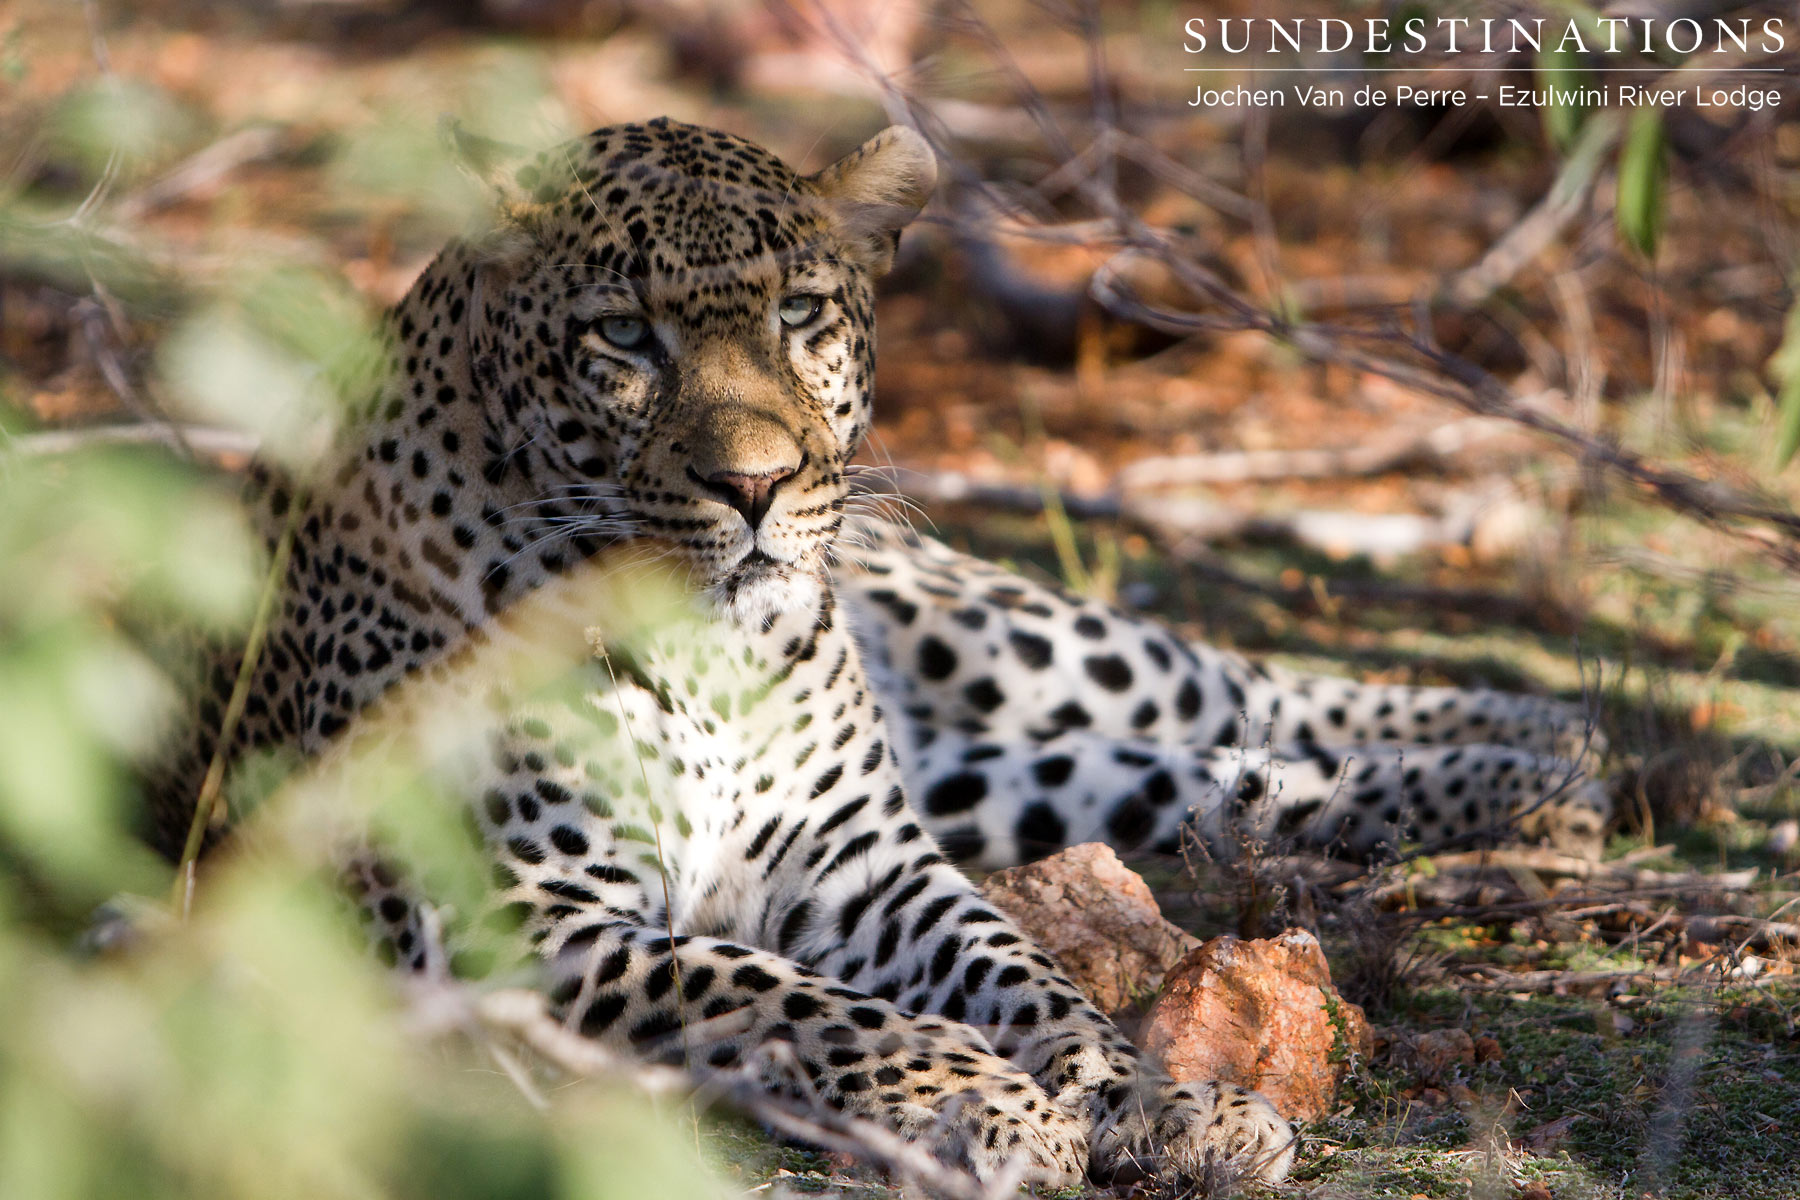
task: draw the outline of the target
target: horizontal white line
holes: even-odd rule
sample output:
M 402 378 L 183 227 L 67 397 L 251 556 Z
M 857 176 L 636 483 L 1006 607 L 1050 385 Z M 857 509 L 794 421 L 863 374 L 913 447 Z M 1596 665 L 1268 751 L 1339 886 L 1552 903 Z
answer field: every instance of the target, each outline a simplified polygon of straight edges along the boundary
M 1367 67 L 1360 66 L 1293 68 L 1268 68 L 1251 66 L 1183 68 L 1188 72 L 1254 71 L 1260 73 L 1278 73 L 1291 72 L 1324 73 L 1365 72 L 1390 73 L 1404 72 L 1421 73 L 1452 72 L 1477 73 L 1513 73 L 1568 72 L 1605 73 L 1632 72 L 1677 73 L 1685 72 L 1713 74 L 1736 73 L 1785 73 L 1785 68 L 1715 67 L 1633 67 L 1611 68 L 1555 67 L 1546 68 L 1526 67 L 1513 68 L 1452 66 L 1431 68 Z

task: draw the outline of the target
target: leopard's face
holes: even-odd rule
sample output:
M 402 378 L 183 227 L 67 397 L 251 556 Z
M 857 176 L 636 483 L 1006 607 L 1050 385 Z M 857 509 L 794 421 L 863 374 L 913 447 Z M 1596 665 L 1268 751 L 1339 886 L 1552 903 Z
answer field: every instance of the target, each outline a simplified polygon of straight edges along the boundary
M 670 122 L 607 129 L 520 174 L 537 196 L 517 214 L 518 242 L 479 272 L 471 373 L 485 396 L 490 481 L 541 509 L 560 537 L 598 542 L 629 540 L 670 556 L 720 613 L 748 624 L 817 601 L 846 498 L 845 466 L 870 424 L 874 345 L 872 282 L 891 257 L 894 234 L 930 190 L 931 158 L 915 136 L 885 134 L 836 167 L 802 178 L 765 151 L 729 135 Z

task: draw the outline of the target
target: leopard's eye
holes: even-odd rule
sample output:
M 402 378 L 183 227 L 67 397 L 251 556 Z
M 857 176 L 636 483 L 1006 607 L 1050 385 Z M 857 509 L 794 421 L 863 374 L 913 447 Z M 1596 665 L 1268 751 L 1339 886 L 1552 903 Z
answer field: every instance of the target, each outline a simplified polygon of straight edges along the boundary
M 818 317 L 824 305 L 824 297 L 816 295 L 802 294 L 794 294 L 783 299 L 778 309 L 779 318 L 783 324 L 791 328 L 797 328 L 807 325 Z
M 597 326 L 603 338 L 613 346 L 623 349 L 634 349 L 643 345 L 649 337 L 650 330 L 647 321 L 640 317 L 616 315 L 601 318 Z

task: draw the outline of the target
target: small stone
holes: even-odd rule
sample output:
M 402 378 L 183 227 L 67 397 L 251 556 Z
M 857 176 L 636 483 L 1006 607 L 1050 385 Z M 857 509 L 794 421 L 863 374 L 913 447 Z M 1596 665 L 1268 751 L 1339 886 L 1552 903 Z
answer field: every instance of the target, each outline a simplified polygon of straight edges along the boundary
M 1512 1140 L 1515 1148 L 1540 1153 L 1552 1153 L 1566 1141 L 1576 1122 L 1590 1119 L 1583 1113 L 1571 1113 L 1534 1127 Z
M 1072 846 L 1042 860 L 992 873 L 980 886 L 985 898 L 1009 916 L 1057 961 L 1064 972 L 1101 1011 L 1113 1014 L 1137 1010 L 1140 998 L 1153 997 L 1162 986 L 1166 971 L 1200 942 L 1164 919 L 1143 877 L 1125 867 L 1111 848 L 1098 842 Z
M 1446 1079 L 1459 1068 L 1473 1067 L 1477 1060 L 1474 1040 L 1466 1030 L 1455 1028 L 1430 1031 L 1417 1036 L 1412 1045 L 1415 1068 L 1423 1081 L 1433 1083 Z
M 1318 941 L 1307 930 L 1290 929 L 1273 938 L 1247 941 L 1228 936 L 1210 939 L 1168 971 L 1163 993 L 1146 1017 L 1142 1045 L 1160 1057 L 1174 1078 L 1181 1081 L 1223 1080 L 1261 1091 L 1289 1120 L 1312 1121 L 1330 1111 L 1334 1094 L 1354 1056 L 1369 1057 L 1374 1044 L 1362 1009 L 1338 995 Z
M 1499 1041 L 1490 1035 L 1482 1035 L 1475 1038 L 1473 1044 L 1476 1063 L 1485 1063 L 1500 1060 L 1504 1054 L 1503 1049 Z

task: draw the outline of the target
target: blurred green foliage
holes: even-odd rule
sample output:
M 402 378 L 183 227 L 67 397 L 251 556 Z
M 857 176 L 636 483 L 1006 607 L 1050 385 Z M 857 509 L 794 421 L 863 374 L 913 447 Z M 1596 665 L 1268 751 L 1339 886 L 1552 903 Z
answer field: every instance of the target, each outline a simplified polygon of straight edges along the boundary
M 209 881 L 214 891 L 202 916 L 121 962 L 79 962 L 11 920 L 0 926 L 0 1024 L 0 1194 L 46 1200 L 81 1197 L 258 1198 L 599 1198 L 716 1193 L 665 1113 L 597 1085 L 561 1091 L 551 1111 L 537 1112 L 502 1078 L 420 1044 L 401 1023 L 393 987 L 346 931 L 341 909 L 328 882 L 262 861 Z
M 1566 153 L 1573 147 L 1587 114 L 1587 107 L 1572 99 L 1590 82 L 1581 65 L 1581 57 L 1572 50 L 1548 48 L 1536 55 L 1536 64 L 1543 87 L 1551 91 L 1552 102 L 1541 109 L 1545 135 L 1550 145 L 1559 152 Z
M 1667 170 L 1665 136 L 1662 114 L 1657 108 L 1646 106 L 1633 111 L 1620 153 L 1615 214 L 1619 230 L 1626 244 L 1648 259 L 1654 259 L 1665 215 L 1664 189 Z
M 46 125 L 53 151 L 97 176 L 109 169 L 158 161 L 193 138 L 199 121 L 165 91 L 146 82 L 124 77 L 106 76 L 73 89 L 57 102 Z
M 177 728 L 182 700 L 168 647 L 194 630 L 216 639 L 241 639 L 267 572 L 268 548 L 234 502 L 235 478 L 166 450 L 80 441 L 49 449 L 16 440 L 35 424 L 0 371 L 0 981 L 0 1197 L 330 1200 L 701 1196 L 719 1194 L 681 1120 L 618 1083 L 561 1087 L 545 1111 L 482 1055 L 482 1043 L 420 1032 L 408 991 L 371 956 L 329 864 L 343 812 L 405 846 L 449 914 L 474 912 L 488 883 L 458 826 L 460 813 L 431 769 L 403 758 L 342 762 L 329 780 L 293 780 L 272 757 L 236 773 L 228 791 L 236 813 L 268 800 L 271 808 L 234 850 L 201 869 L 193 917 L 181 923 L 159 901 L 123 900 L 132 933 L 83 938 L 97 905 L 113 896 L 166 896 L 172 869 L 136 838 L 134 768 Z M 47 168 L 0 183 L 0 266 L 159 323 L 149 383 L 174 414 L 248 431 L 302 475 L 352 404 L 366 398 L 380 347 L 377 318 L 336 272 L 290 248 L 232 244 L 232 231 L 217 230 L 215 253 L 176 252 L 117 216 L 118 197 L 215 133 L 155 86 L 110 76 L 79 85 L 43 112 L 33 151 Z M 393 114 L 331 148 L 343 185 L 401 193 L 434 239 L 467 225 L 483 198 L 438 146 L 435 115 Z M 511 69 L 475 89 L 482 104 L 520 130 L 542 124 L 542 83 Z
M 1785 467 L 1800 449 L 1800 300 L 1790 307 L 1782 345 L 1769 365 L 1777 381 L 1778 427 L 1775 454 L 1776 468 Z

